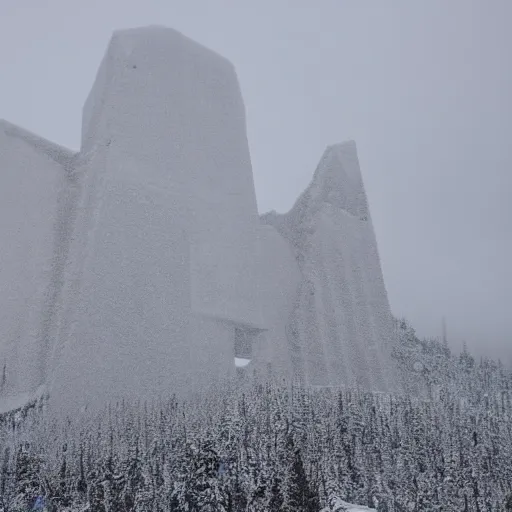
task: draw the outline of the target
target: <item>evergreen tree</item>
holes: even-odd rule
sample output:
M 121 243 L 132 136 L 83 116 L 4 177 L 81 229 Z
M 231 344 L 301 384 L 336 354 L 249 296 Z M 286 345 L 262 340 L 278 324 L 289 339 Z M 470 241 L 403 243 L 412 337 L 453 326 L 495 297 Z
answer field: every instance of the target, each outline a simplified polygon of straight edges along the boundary
M 512 377 L 501 365 L 485 359 L 474 365 L 468 356 L 453 356 L 437 341 L 420 342 L 410 337 L 411 348 L 428 371 L 413 374 L 424 383 L 442 387 L 440 394 L 392 395 L 347 390 L 317 389 L 284 386 L 271 380 L 226 387 L 213 393 L 206 391 L 182 402 L 173 397 L 148 404 L 121 402 L 97 414 L 85 414 L 69 420 L 54 419 L 38 406 L 0 418 L 0 512 L 26 510 L 44 501 L 49 512 L 83 510 L 90 512 L 149 511 L 153 512 L 238 511 L 258 512 L 344 510 L 345 500 L 373 507 L 380 511 L 495 511 L 511 509 L 512 471 L 511 399 Z
M 41 459 L 31 451 L 32 446 L 28 443 L 23 443 L 18 449 L 16 455 L 15 468 L 15 472 L 16 493 L 12 507 L 14 511 L 21 510 L 31 509 L 41 492 L 40 479 Z

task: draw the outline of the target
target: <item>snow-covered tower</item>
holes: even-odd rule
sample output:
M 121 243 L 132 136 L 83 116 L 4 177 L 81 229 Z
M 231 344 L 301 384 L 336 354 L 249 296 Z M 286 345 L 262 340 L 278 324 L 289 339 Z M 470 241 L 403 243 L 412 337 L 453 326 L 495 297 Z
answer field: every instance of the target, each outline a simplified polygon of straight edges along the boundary
M 157 27 L 118 31 L 113 36 L 83 111 L 82 150 L 76 155 L 4 122 L 1 137 L 2 191 L 5 195 L 2 237 L 14 243 L 2 246 L 1 282 L 2 286 L 1 360 L 5 368 L 2 395 L 24 400 L 39 387 L 46 386 L 54 403 L 67 409 L 96 404 L 130 395 L 143 398 L 210 385 L 234 372 L 235 344 L 260 336 L 287 306 L 274 284 L 280 280 L 278 267 L 293 268 L 293 258 L 285 242 L 259 223 L 245 124 L 245 111 L 234 68 L 227 60 L 173 30 Z
M 377 245 L 359 165 L 355 143 L 350 141 L 327 148 L 317 168 L 311 183 L 287 214 L 270 213 L 262 216 L 262 221 L 275 227 L 293 248 L 301 273 L 301 280 L 287 330 L 294 377 L 300 381 L 313 385 L 348 385 L 381 390 L 394 389 L 390 355 L 393 336 L 393 324 L 379 259 Z
M 112 397 L 122 396 L 129 388 L 142 397 L 209 386 L 233 372 L 235 338 L 267 329 L 257 277 L 273 267 L 263 264 L 265 249 L 260 229 L 245 124 L 245 111 L 234 68 L 227 60 L 172 30 L 158 27 L 115 32 L 85 107 L 83 117 L 82 168 L 76 170 L 82 177 L 81 192 L 77 207 L 63 293 L 62 317 L 51 362 L 51 388 L 54 395 L 90 403 L 107 389 Z
M 234 372 L 234 355 L 252 357 L 254 367 L 264 369 L 271 365 L 275 373 L 313 384 L 361 383 L 373 387 L 387 388 L 387 378 L 382 369 L 389 362 L 383 344 L 387 336 L 389 310 L 354 145 L 329 147 L 310 186 L 287 216 L 258 216 L 245 124 L 245 111 L 235 71 L 227 60 L 173 30 L 156 26 L 114 33 L 83 111 L 81 151 L 76 154 L 3 121 L 0 126 L 0 410 L 18 405 L 46 389 L 54 406 L 70 411 L 132 396 L 141 399 L 212 386 Z

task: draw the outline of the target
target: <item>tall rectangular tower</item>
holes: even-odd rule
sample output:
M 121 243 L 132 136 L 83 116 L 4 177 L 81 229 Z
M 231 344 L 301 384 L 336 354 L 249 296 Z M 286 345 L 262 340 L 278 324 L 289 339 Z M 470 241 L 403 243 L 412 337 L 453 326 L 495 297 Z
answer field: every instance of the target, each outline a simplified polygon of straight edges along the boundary
M 235 72 L 230 62 L 174 31 L 159 26 L 115 32 L 84 110 L 82 159 L 76 171 L 81 183 L 76 209 L 59 330 L 52 360 L 52 394 L 75 403 L 103 402 L 105 391 L 113 398 L 123 396 L 125 389 L 133 387 L 140 398 L 206 385 L 233 372 L 235 326 L 263 327 L 250 270 L 254 265 L 254 235 L 259 223 L 245 125 L 244 108 Z

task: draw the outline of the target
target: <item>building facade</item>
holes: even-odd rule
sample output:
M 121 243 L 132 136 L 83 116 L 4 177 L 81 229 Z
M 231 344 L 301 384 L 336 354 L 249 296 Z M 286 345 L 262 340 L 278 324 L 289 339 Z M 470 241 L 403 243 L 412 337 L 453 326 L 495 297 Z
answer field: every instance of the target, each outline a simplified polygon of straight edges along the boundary
M 158 26 L 115 32 L 83 110 L 82 149 L 76 154 L 3 121 L 0 125 L 0 205 L 3 222 L 0 226 L 0 361 L 3 371 L 0 392 L 4 404 L 19 404 L 46 389 L 53 403 L 68 410 L 97 406 L 132 395 L 142 399 L 172 392 L 183 393 L 219 383 L 234 373 L 234 356 L 252 360 L 248 368 L 269 368 L 276 373 L 312 384 L 357 384 L 388 389 L 387 379 L 363 379 L 388 364 L 386 322 L 391 319 L 354 144 L 329 148 L 310 187 L 289 214 L 258 216 L 246 131 L 245 111 L 235 70 L 227 60 L 173 30 Z

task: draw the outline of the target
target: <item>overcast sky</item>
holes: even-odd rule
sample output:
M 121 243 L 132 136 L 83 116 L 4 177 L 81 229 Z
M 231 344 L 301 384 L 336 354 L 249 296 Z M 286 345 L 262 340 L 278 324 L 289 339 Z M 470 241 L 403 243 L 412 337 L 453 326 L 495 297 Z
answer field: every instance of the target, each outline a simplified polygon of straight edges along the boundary
M 376 232 L 386 282 L 393 313 L 407 317 L 421 336 L 440 336 L 443 315 L 447 317 L 448 337 L 456 348 L 464 338 L 472 346 L 512 355 L 512 0 L 201 0 L 31 0 L 0 0 L 0 117 L 71 148 L 79 149 L 82 107 L 113 29 L 153 24 L 168 25 L 224 55 L 236 65 L 245 101 L 256 191 L 260 211 L 287 211 L 308 183 L 326 145 L 355 138 Z

